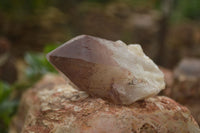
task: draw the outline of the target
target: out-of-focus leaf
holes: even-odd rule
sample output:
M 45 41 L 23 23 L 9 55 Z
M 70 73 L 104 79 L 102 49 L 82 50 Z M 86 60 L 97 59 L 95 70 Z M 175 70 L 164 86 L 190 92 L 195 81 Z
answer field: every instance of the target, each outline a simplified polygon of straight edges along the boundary
M 46 57 L 46 55 L 41 53 L 27 53 L 25 56 L 25 60 L 26 62 L 29 66 L 26 71 L 27 76 L 32 79 L 37 79 L 44 74 L 48 72 L 56 72 L 55 70 L 47 60 Z
M 191 1 L 185 0 L 178 0 L 173 2 L 175 2 L 175 5 L 174 3 L 175 8 L 172 15 L 172 20 L 186 20 L 184 19 L 188 20 L 186 19 L 196 20 L 200 20 L 200 0 L 189 0 Z
M 6 98 L 8 97 L 11 92 L 11 88 L 10 85 L 7 84 L 7 83 L 0 81 L 0 103 Z
M 19 92 L 19 89 L 26 88 L 30 87 L 30 86 L 38 80 L 39 80 L 40 77 L 46 73 L 51 72 L 56 72 L 54 68 L 52 66 L 47 60 L 46 57 L 46 53 L 47 53 L 56 48 L 59 45 L 49 45 L 44 49 L 44 53 L 27 53 L 24 58 L 25 58 L 25 60 L 28 65 L 27 69 L 25 70 L 28 78 L 27 77 L 27 81 L 22 84 L 14 83 L 16 84 L 10 85 L 8 84 L 0 81 L 0 133 L 7 132 L 8 127 L 12 117 L 16 110 L 18 104 L 18 100 L 12 100 L 10 96 L 13 91 L 17 89 Z
M 15 111 L 18 104 L 18 101 L 12 100 L 13 101 L 7 100 L 5 100 L 2 104 L 1 102 L 0 111 L 0 117 L 2 121 L 3 121 L 6 126 L 10 123 L 11 117 L 12 115 Z
M 0 81 L 0 132 L 6 132 L 7 129 L 11 120 L 11 117 L 16 110 L 18 103 L 18 102 L 19 101 L 15 100 L 10 99 L 10 96 L 13 90 L 13 87 L 10 85 L 2 81 Z
M 55 49 L 60 45 L 58 44 L 52 44 L 45 46 L 44 51 L 45 55 L 46 54 Z

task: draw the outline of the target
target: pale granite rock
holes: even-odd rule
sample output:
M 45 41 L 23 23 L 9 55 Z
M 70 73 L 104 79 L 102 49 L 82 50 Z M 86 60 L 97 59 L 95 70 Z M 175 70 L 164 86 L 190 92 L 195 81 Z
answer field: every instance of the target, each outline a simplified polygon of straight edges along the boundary
M 103 98 L 110 100 L 118 104 L 131 104 L 136 101 L 158 94 L 165 87 L 164 78 L 163 74 L 152 60 L 144 54 L 140 45 L 135 45 L 131 44 L 127 46 L 126 44 L 121 41 L 117 41 L 115 42 L 99 38 L 86 35 L 82 35 L 72 39 L 51 52 L 47 56 L 48 60 L 60 71 L 67 77 L 81 90 L 85 91 L 91 95 L 97 96 Z
M 62 77 L 54 75 L 46 75 L 43 79 L 32 88 L 25 92 L 20 103 L 18 112 L 11 124 L 10 133 L 84 133 L 199 133 L 200 131 L 199 127 L 191 115 L 189 110 L 187 108 L 180 105 L 171 99 L 163 96 L 158 96 L 147 98 L 141 101 L 136 101 L 135 103 L 126 106 L 113 104 L 102 99 L 88 96 L 85 92 L 75 90 L 68 84 L 65 81 Z

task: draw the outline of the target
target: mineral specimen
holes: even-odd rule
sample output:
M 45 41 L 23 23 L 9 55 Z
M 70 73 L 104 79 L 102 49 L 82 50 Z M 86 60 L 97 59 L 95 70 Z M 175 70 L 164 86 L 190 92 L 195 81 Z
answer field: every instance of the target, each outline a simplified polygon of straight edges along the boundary
M 140 45 L 135 45 L 131 44 L 127 46 L 126 44 L 121 41 L 117 41 L 115 42 L 99 38 L 86 35 L 82 35 L 72 39 L 54 50 L 47 55 L 48 60 L 60 71 L 70 79 L 72 83 L 76 85 L 79 89 L 85 91 L 91 95 L 96 96 L 110 100 L 118 104 L 130 104 L 134 102 L 156 94 L 160 92 L 165 86 L 163 73 L 159 69 L 153 62 L 151 59 L 144 54 Z

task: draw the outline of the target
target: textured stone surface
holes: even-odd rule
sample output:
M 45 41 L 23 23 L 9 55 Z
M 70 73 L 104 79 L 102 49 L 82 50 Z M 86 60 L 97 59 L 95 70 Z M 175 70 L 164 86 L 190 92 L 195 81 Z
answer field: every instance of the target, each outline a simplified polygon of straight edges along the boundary
M 75 38 L 67 42 L 53 51 L 49 53 L 47 57 L 50 62 L 60 71 L 66 75 L 78 88 L 87 92 L 92 95 L 96 95 L 103 98 L 106 98 L 120 104 L 130 104 L 138 100 L 143 99 L 147 97 L 155 95 L 161 91 L 165 86 L 163 73 L 159 69 L 153 62 L 151 59 L 144 54 L 140 45 L 127 45 L 121 41 L 117 41 L 115 42 L 95 37 L 84 35 Z
M 180 80 L 185 80 L 189 78 L 200 78 L 200 59 L 190 58 L 186 58 L 182 60 L 181 61 L 175 69 L 175 78 L 178 78 Z
M 113 104 L 98 98 L 88 96 L 87 94 L 81 91 L 74 90 L 64 79 L 59 76 L 51 75 L 46 75 L 41 81 L 32 88 L 31 88 L 23 95 L 17 115 L 13 120 L 10 129 L 10 133 L 16 133 L 20 132 L 25 133 L 36 132 L 45 133 L 49 132 L 56 133 L 199 133 L 200 131 L 198 126 L 187 108 L 185 108 L 169 98 L 162 96 L 157 96 L 145 99 L 145 100 L 136 102 L 131 105 L 126 106 Z
M 191 58 L 186 58 L 182 60 L 181 61 L 175 69 L 174 72 L 174 78 L 175 82 L 173 86 L 171 97 L 176 100 L 180 102 L 189 108 L 192 112 L 192 113 L 195 117 L 198 123 L 200 124 L 200 61 L 199 59 Z
M 174 76 L 175 82 L 173 91 L 173 95 L 177 95 L 172 97 L 176 97 L 178 99 L 184 98 L 182 100 L 189 98 L 195 98 L 199 99 L 200 93 L 200 60 L 191 58 L 185 58 L 187 59 L 183 59 L 175 69 L 174 72 Z
M 175 100 L 188 108 L 190 108 L 189 109 L 194 117 L 198 123 L 199 125 L 200 123 L 200 98 L 200 80 L 198 77 L 199 74 L 198 73 L 200 66 L 198 68 L 199 61 L 196 59 L 191 59 L 186 58 L 188 59 L 183 59 L 175 69 L 175 71 L 170 70 L 165 68 L 160 67 L 165 76 L 166 88 L 159 94 L 167 96 Z
M 165 83 L 166 85 L 165 89 L 160 92 L 159 94 L 162 95 L 169 96 L 169 98 L 172 94 L 172 90 L 174 83 L 174 75 L 172 70 L 162 67 L 159 66 L 160 70 L 163 72 L 164 76 Z

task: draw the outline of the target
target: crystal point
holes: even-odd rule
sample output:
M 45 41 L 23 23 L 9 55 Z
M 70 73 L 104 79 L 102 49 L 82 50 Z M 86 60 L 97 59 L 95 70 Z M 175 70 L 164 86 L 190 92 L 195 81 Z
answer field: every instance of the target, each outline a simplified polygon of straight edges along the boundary
M 156 94 L 160 92 L 165 86 L 163 73 L 159 69 L 153 62 L 151 59 L 144 54 L 140 45 L 127 45 L 121 41 L 117 41 L 115 42 L 91 36 L 86 35 L 82 35 L 74 38 L 57 48 L 48 54 L 47 57 L 51 64 L 60 71 L 66 76 L 81 90 L 88 92 L 89 94 L 108 99 L 118 104 L 130 104 L 134 102 Z

